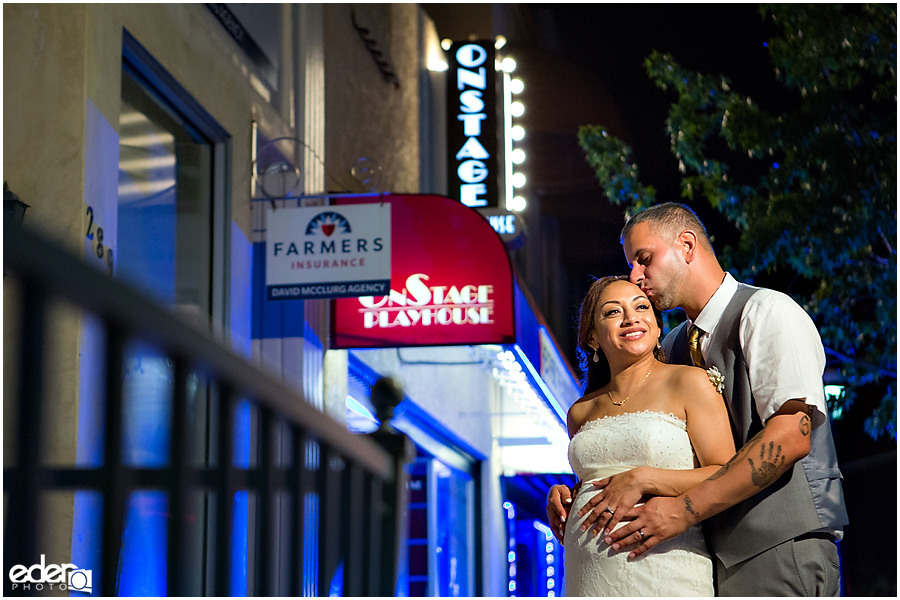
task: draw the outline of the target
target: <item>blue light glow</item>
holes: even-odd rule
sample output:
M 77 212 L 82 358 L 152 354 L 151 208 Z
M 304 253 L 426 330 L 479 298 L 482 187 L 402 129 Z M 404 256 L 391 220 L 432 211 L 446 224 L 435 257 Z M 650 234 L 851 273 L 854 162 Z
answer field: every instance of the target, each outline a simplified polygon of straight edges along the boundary
M 374 422 L 379 422 L 370 411 L 358 401 L 348 394 L 345 401 L 346 407 L 356 413 Z
M 551 529 L 547 525 L 537 520 L 533 520 L 533 527 L 538 531 L 544 534 L 546 540 L 549 541 L 553 539 L 553 534 Z

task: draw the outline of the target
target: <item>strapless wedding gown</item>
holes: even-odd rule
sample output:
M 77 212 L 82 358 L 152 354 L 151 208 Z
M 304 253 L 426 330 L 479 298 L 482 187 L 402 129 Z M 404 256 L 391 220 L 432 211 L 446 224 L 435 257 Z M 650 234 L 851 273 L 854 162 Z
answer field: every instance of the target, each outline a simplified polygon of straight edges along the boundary
M 689 469 L 694 467 L 694 454 L 684 421 L 670 414 L 645 411 L 597 419 L 586 422 L 570 441 L 568 452 L 570 465 L 583 485 L 572 506 L 565 533 L 565 594 L 571 596 L 713 596 L 712 563 L 699 525 L 693 526 L 681 535 L 658 544 L 637 559 L 628 559 L 628 549 L 616 552 L 604 543 L 602 534 L 593 537 L 590 529 L 583 532 L 579 529 L 586 517 L 577 517 L 576 512 L 597 492 L 590 482 L 640 465 L 669 469 Z

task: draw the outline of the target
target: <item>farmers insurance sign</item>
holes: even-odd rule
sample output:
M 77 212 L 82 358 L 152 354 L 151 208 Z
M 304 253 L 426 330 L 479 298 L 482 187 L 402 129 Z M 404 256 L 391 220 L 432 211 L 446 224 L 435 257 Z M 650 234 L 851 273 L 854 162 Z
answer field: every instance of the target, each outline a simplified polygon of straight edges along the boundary
M 515 342 L 513 283 L 510 265 L 503 242 L 483 216 L 447 197 L 427 195 L 385 195 L 384 201 L 392 205 L 392 280 L 389 292 L 350 299 L 335 300 L 332 312 L 332 348 L 362 348 L 468 344 L 509 343 Z
M 266 275 L 267 299 L 274 300 L 346 297 L 388 293 L 391 279 L 391 205 L 375 203 L 358 205 L 276 208 L 267 208 Z
M 451 197 L 470 207 L 498 207 L 498 178 L 500 171 L 498 156 L 497 80 L 495 66 L 495 54 L 492 42 L 456 42 L 448 53 L 449 63 L 447 87 L 447 100 L 448 178 Z

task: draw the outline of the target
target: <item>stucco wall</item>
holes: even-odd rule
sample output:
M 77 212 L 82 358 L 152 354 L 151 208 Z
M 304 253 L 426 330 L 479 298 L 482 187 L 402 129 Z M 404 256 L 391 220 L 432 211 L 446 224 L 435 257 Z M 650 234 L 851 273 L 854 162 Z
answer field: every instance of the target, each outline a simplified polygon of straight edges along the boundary
M 86 8 L 82 5 L 4 5 L 4 70 L 3 165 L 4 179 L 29 207 L 24 221 L 58 240 L 73 252 L 81 252 L 84 179 L 83 175 L 85 122 Z M 77 404 L 77 379 L 80 318 L 75 314 L 54 312 L 49 327 L 53 334 L 49 365 L 54 364 L 53 374 L 47 377 L 42 460 L 56 464 L 74 462 L 75 438 L 74 424 Z M 45 495 L 40 508 L 44 516 L 38 542 L 41 551 L 55 557 L 67 557 L 71 541 L 71 494 Z M 14 339 L 4 334 L 4 398 L 12 398 L 8 374 L 16 367 Z M 13 408 L 4 401 L 4 447 L 9 451 L 19 435 L 12 418 Z M 4 301 L 4 323 L 16 320 L 14 302 Z M 11 300 L 6 291 L 14 282 L 4 280 L 4 300 Z M 4 461 L 11 462 L 13 452 Z
M 117 189 L 117 165 L 96 164 L 118 158 L 92 152 L 91 133 L 108 129 L 115 147 L 121 98 L 122 32 L 126 28 L 231 136 L 230 189 L 232 219 L 246 238 L 250 238 L 251 121 L 255 119 L 270 137 L 291 134 L 283 114 L 292 107 L 277 97 L 267 98 L 253 86 L 254 68 L 204 4 L 6 4 L 3 8 L 4 60 L 3 153 L 4 179 L 29 207 L 24 225 L 38 229 L 79 256 L 85 254 L 86 206 L 97 199 L 92 187 Z M 76 459 L 79 376 L 81 370 L 84 328 L 78 313 L 54 313 L 45 410 L 44 459 L 55 464 L 74 464 Z M 54 561 L 67 560 L 71 548 L 72 494 L 53 494 L 42 508 L 43 533 L 39 548 Z M 14 338 L 7 328 L 4 338 L 4 397 L 10 399 L 16 364 Z M 15 439 L 12 402 L 4 402 L 4 447 L 8 464 Z M 12 282 L 4 280 L 4 322 L 15 321 Z M 110 213 L 105 218 L 115 219 L 115 195 Z
M 9 4 L 3 6 L 4 49 L 3 140 L 3 178 L 29 207 L 25 221 L 50 233 L 74 251 L 79 251 L 82 220 L 81 210 L 84 128 L 85 116 L 86 22 L 87 10 L 84 5 L 72 4 L 25 5 Z
M 370 191 L 350 175 L 353 165 L 361 158 L 373 159 L 381 168 L 381 177 L 376 192 L 412 193 L 419 191 L 418 116 L 418 76 L 419 62 L 418 47 L 419 7 L 414 4 L 325 4 L 325 21 L 326 105 L 327 109 L 326 160 L 330 177 L 326 175 L 326 184 L 330 190 L 357 192 Z M 353 24 L 352 13 L 355 9 L 356 25 L 370 30 L 365 36 L 374 42 L 397 77 L 399 88 L 387 82 Z

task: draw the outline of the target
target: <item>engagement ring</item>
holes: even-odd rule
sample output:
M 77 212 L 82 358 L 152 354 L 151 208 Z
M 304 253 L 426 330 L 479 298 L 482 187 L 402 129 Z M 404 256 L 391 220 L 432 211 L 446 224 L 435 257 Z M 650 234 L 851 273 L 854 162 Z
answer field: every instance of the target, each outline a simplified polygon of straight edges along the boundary
M 606 512 L 610 514 L 610 515 L 614 515 L 615 510 L 614 512 L 611 508 L 612 507 L 607 506 L 604 510 L 603 512 Z

